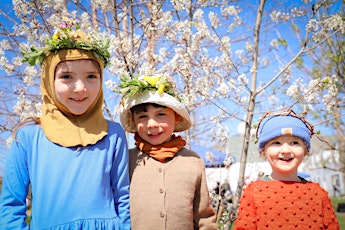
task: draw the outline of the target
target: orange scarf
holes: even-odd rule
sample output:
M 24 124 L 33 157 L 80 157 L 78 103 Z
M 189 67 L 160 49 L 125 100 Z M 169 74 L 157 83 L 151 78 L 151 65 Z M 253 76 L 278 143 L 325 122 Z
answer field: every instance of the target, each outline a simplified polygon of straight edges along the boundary
M 169 141 L 159 145 L 154 146 L 147 142 L 142 139 L 138 134 L 139 133 L 135 133 L 134 139 L 136 140 L 135 144 L 139 149 L 140 150 L 145 153 L 157 160 L 163 163 L 166 159 L 173 158 L 176 153 L 184 146 L 186 145 L 186 141 L 182 139 L 183 138 L 180 136 L 176 137 L 174 134 Z

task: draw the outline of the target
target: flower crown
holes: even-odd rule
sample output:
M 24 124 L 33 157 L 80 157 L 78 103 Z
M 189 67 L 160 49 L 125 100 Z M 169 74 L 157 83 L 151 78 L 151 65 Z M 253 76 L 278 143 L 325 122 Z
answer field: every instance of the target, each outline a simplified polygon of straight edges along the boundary
M 96 39 L 91 36 L 86 34 L 80 30 L 80 27 L 77 21 L 66 19 L 59 26 L 59 27 L 52 36 L 47 39 L 45 43 L 45 47 L 39 49 L 32 46 L 29 53 L 21 51 L 23 58 L 22 62 L 27 62 L 32 66 L 36 64 L 42 65 L 45 58 L 51 53 L 55 54 L 61 49 L 79 49 L 84 50 L 91 51 L 95 57 L 102 60 L 105 66 L 109 63 L 110 55 L 108 50 L 109 46 L 109 39 L 104 40 Z
M 181 103 L 182 99 L 182 98 L 178 96 L 176 87 L 175 86 L 166 76 L 139 76 L 141 77 L 134 76 L 131 78 L 128 76 L 124 76 L 120 78 L 120 82 L 119 86 L 120 88 L 121 89 L 116 92 L 123 94 L 123 98 L 128 98 L 133 96 L 139 93 L 143 93 L 150 90 L 152 91 L 156 91 L 160 94 L 166 93 L 174 97 L 180 101 Z

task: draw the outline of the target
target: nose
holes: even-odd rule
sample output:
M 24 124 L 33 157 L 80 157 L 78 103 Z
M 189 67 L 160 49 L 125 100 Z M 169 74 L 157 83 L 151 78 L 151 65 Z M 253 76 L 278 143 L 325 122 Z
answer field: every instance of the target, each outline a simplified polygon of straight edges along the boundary
M 148 128 L 153 128 L 158 127 L 158 123 L 155 119 L 151 118 L 149 120 L 148 118 L 148 123 L 147 124 Z
M 74 92 L 78 92 L 86 90 L 85 89 L 85 85 L 83 81 L 81 80 L 77 80 L 74 84 Z
M 291 149 L 289 144 L 287 143 L 283 143 L 281 147 L 281 153 L 291 153 Z

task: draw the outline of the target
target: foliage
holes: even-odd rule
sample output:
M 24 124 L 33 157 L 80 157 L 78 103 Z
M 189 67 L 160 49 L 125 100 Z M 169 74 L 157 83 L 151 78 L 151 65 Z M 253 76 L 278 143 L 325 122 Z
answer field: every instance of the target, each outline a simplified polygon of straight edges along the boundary
M 108 50 L 109 46 L 109 39 L 104 40 L 96 39 L 90 35 L 86 35 L 82 30 L 81 32 L 78 22 L 68 19 L 64 19 L 59 26 L 59 27 L 52 36 L 47 39 L 45 43 L 46 46 L 40 49 L 31 46 L 30 52 L 21 51 L 23 58 L 22 62 L 27 62 L 31 65 L 42 64 L 46 56 L 50 53 L 56 54 L 58 50 L 63 49 L 71 49 L 75 48 L 90 51 L 92 51 L 95 57 L 103 60 L 105 66 L 109 63 L 110 54 Z
M 120 78 L 119 88 L 120 88 L 117 92 L 122 94 L 124 98 L 131 97 L 132 97 L 137 94 L 146 92 L 147 91 L 157 91 L 159 94 L 166 93 L 174 97 L 180 101 L 183 99 L 178 96 L 178 94 L 177 89 L 174 84 L 168 77 L 164 76 L 139 76 L 141 77 L 134 76 L 131 78 L 128 76 L 124 76 Z

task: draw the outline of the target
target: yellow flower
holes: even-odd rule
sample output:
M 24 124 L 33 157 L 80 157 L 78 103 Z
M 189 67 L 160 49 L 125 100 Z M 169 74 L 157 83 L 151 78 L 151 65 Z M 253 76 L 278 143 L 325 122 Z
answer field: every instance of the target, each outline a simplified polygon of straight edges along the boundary
M 164 93 L 165 87 L 165 85 L 163 84 L 159 84 L 158 91 L 159 95 L 160 94 Z
M 53 40 L 58 40 L 59 38 L 59 33 L 57 30 L 52 37 Z
M 144 76 L 143 79 L 147 82 L 152 86 L 155 87 L 157 83 L 160 79 L 159 77 Z

